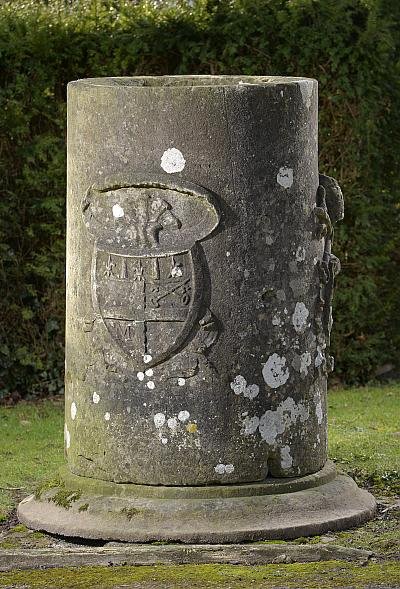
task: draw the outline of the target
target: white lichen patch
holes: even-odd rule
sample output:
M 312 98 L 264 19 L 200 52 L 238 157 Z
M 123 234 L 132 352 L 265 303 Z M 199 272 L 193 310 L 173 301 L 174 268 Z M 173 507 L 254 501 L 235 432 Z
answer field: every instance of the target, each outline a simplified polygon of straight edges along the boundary
M 122 218 L 124 215 L 124 211 L 122 207 L 118 204 L 114 204 L 112 208 L 112 211 L 114 218 Z
M 168 439 L 165 437 L 161 437 L 160 440 L 163 445 L 166 445 L 168 443 Z
M 146 383 L 147 388 L 151 389 L 151 390 L 155 388 L 155 384 L 154 381 L 150 380 Z
M 296 302 L 295 309 L 292 316 L 292 323 L 296 332 L 301 334 L 305 330 L 307 326 L 307 322 L 309 314 L 309 311 L 306 306 L 303 302 Z
M 285 384 L 289 377 L 289 369 L 286 365 L 286 357 L 281 357 L 275 353 L 268 357 L 267 362 L 263 365 L 262 372 L 264 380 L 268 386 L 275 389 Z
M 314 395 L 315 411 L 316 416 L 317 418 L 318 424 L 321 425 L 323 420 L 323 414 L 322 405 L 321 394 L 319 390 L 317 389 Z
M 92 400 L 94 404 L 98 404 L 100 400 L 100 397 L 97 392 L 93 392 L 92 399 Z
M 321 401 L 318 401 L 316 405 L 316 414 L 318 422 L 318 424 L 321 424 L 323 419 L 323 416 L 322 405 Z
M 293 460 L 290 454 L 290 448 L 287 444 L 280 449 L 281 459 L 281 465 L 282 469 L 287 470 L 291 468 L 293 463 Z
M 70 447 L 71 436 L 66 423 L 65 422 L 64 429 L 64 440 L 66 449 L 69 449 Z
M 109 412 L 106 412 L 104 415 L 104 419 L 107 421 L 109 421 L 111 417 Z
M 150 368 L 146 370 L 145 373 L 146 376 L 151 377 L 154 375 L 154 372 L 152 368 Z
M 163 413 L 157 413 L 154 417 L 154 423 L 157 429 L 157 436 L 161 443 L 173 443 L 179 452 L 188 448 L 201 448 L 201 443 L 199 437 L 199 433 L 196 420 L 189 421 L 190 413 L 186 410 L 181 410 L 178 414 L 169 417 Z M 164 438 L 166 441 L 162 442 Z
M 309 352 L 304 352 L 300 357 L 300 374 L 308 375 L 308 368 L 311 364 L 312 359 L 311 357 L 311 353 Z
M 277 183 L 283 187 L 283 188 L 287 189 L 291 187 L 293 183 L 293 169 L 286 167 L 281 167 L 277 175 Z
M 152 361 L 152 356 L 149 354 L 145 354 L 143 357 L 143 359 L 144 363 L 148 363 Z
M 145 377 L 145 376 L 144 372 L 140 371 L 138 373 L 137 371 L 137 376 L 138 380 L 143 381 Z
M 259 386 L 256 384 L 251 384 L 250 386 L 249 384 L 244 392 L 244 396 L 250 399 L 254 399 L 259 393 Z
M 178 426 L 178 421 L 176 417 L 172 417 L 167 420 L 167 424 L 168 428 L 172 430 L 174 432 L 177 430 Z
M 234 379 L 230 384 L 231 389 L 233 390 L 236 395 L 243 393 L 247 385 L 247 382 L 245 378 L 241 375 L 237 375 Z
M 183 423 L 189 420 L 190 416 L 190 414 L 187 410 L 183 410 L 178 413 L 178 417 L 179 421 L 183 422 Z
M 272 325 L 275 326 L 279 327 L 282 326 L 283 323 L 281 318 L 280 313 L 277 313 L 273 315 L 272 320 Z
M 245 416 L 245 417 L 242 422 L 242 428 L 241 433 L 246 436 L 254 434 L 257 430 L 259 426 L 260 420 L 258 416 Z
M 220 475 L 226 474 L 230 474 L 234 472 L 234 465 L 232 464 L 226 464 L 218 463 L 214 468 L 215 472 Z
M 166 420 L 166 418 L 165 414 L 161 413 L 156 413 L 158 414 L 155 414 L 153 419 L 154 421 L 155 427 L 159 428 L 163 426 Z
M 321 346 L 317 346 L 317 354 L 314 363 L 315 367 L 320 367 L 326 361 L 325 356 L 322 350 Z
M 77 413 L 77 406 L 75 402 L 72 402 L 71 404 L 70 411 L 71 419 L 74 420 L 75 420 Z
M 305 260 L 305 249 L 303 246 L 299 246 L 296 251 L 295 257 L 297 262 L 301 262 Z
M 180 386 L 184 386 L 186 382 L 185 378 L 181 377 L 179 377 L 177 381 L 177 384 Z
M 255 384 L 248 385 L 246 379 L 241 375 L 237 375 L 234 379 L 230 384 L 231 389 L 233 390 L 236 395 L 244 394 L 243 396 L 253 400 L 259 393 L 259 385 Z
M 260 417 L 259 424 L 259 431 L 262 438 L 265 441 L 269 444 L 275 444 L 278 436 L 282 434 L 299 421 L 303 424 L 309 417 L 309 410 L 303 403 L 296 403 L 292 397 L 288 397 L 278 406 L 276 410 L 268 410 Z
M 161 159 L 161 166 L 163 170 L 170 174 L 180 172 L 185 168 L 186 161 L 181 151 L 176 148 L 170 148 L 163 152 Z

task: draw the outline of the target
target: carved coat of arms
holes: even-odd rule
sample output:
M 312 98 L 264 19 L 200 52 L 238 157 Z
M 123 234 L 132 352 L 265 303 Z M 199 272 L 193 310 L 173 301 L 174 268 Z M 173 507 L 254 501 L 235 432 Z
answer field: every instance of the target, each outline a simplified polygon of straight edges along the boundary
M 136 367 L 155 365 L 171 357 L 183 348 L 195 332 L 206 310 L 204 306 L 204 274 L 206 270 L 203 252 L 199 243 L 218 226 L 219 215 L 211 194 L 195 185 L 175 186 L 152 180 L 133 180 L 123 182 L 109 181 L 100 186 L 94 185 L 87 191 L 83 203 L 84 222 L 94 241 L 91 278 L 93 306 L 96 315 L 100 316 L 112 340 Z

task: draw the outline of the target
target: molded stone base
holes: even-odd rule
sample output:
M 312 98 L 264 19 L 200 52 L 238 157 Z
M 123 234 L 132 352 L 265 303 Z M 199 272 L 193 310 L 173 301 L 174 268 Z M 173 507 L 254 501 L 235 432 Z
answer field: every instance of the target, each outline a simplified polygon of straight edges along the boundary
M 375 510 L 375 501 L 371 494 L 359 488 L 350 477 L 336 473 L 333 463 L 328 462 L 318 473 L 295 479 L 270 479 L 262 483 L 205 487 L 159 487 L 112 483 L 74 475 L 65 470 L 61 472 L 61 484 L 22 501 L 18 509 L 19 520 L 31 528 L 65 536 L 130 542 L 179 541 L 186 543 L 223 543 L 272 539 L 288 539 L 342 529 L 360 524 L 372 517 Z

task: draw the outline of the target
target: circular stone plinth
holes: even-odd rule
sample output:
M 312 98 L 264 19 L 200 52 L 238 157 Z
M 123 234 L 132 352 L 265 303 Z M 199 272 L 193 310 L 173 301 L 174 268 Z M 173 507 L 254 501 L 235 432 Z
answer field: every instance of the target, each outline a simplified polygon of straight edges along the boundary
M 72 537 L 124 541 L 128 542 L 179 541 L 186 543 L 220 543 L 277 539 L 287 539 L 341 529 L 360 524 L 372 517 L 375 510 L 375 501 L 371 494 L 359 488 L 349 476 L 336 474 L 333 464 L 328 462 L 322 470 L 312 475 L 290 480 L 272 479 L 262 483 L 206 487 L 155 487 L 127 484 L 118 484 L 72 475 L 65 470 L 61 471 L 60 484 L 31 496 L 21 502 L 17 510 L 20 521 L 31 528 Z

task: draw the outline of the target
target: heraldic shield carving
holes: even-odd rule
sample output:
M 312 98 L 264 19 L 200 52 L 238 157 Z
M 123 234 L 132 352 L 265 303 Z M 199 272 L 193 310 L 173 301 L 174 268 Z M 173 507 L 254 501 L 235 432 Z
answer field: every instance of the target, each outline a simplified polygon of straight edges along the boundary
M 82 207 L 85 225 L 94 239 L 91 279 L 94 314 L 100 317 L 114 342 L 136 367 L 156 365 L 170 358 L 184 347 L 202 323 L 201 318 L 210 314 L 204 302 L 206 264 L 205 257 L 199 242 L 210 234 L 218 225 L 220 216 L 212 194 L 196 185 L 175 186 L 161 182 L 137 180 L 129 182 L 109 181 L 100 186 L 92 185 L 85 195 Z

